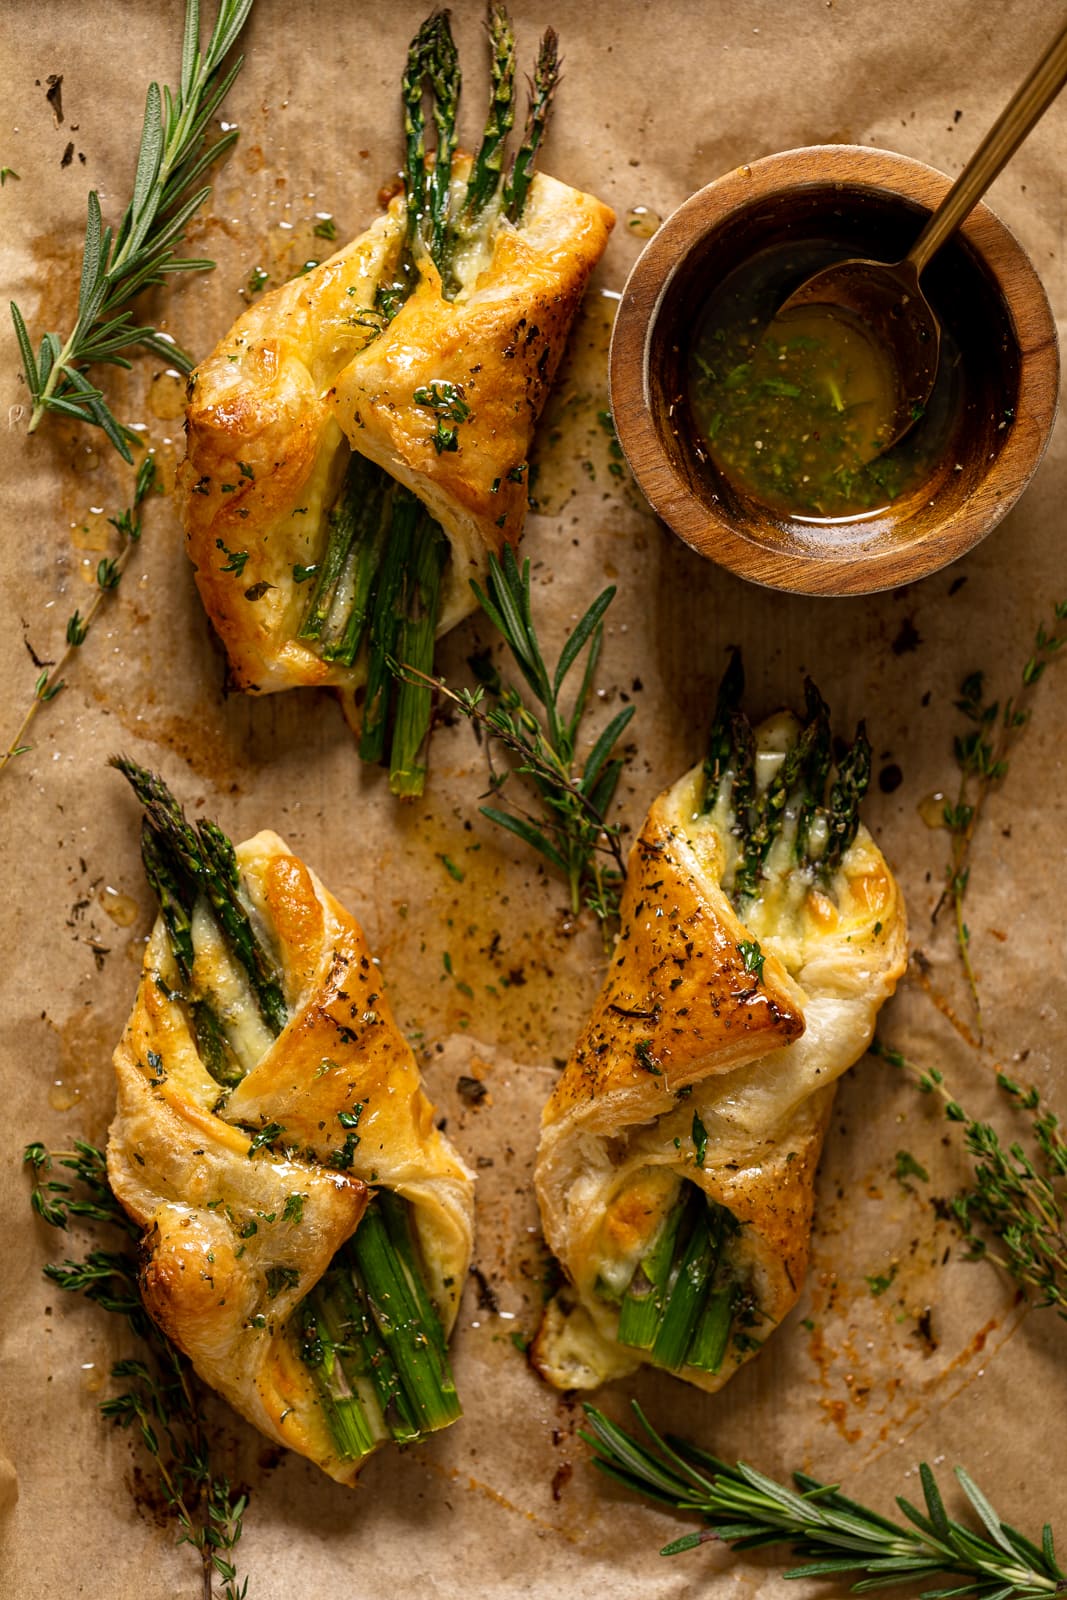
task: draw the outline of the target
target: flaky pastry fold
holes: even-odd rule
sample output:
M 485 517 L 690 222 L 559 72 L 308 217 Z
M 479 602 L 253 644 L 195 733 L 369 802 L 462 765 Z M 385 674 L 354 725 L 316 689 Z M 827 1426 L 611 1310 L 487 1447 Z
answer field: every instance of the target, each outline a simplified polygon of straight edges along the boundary
M 268 1437 L 308 1457 L 340 1482 L 353 1482 L 359 1464 L 339 1454 L 308 1364 L 301 1358 L 296 1310 L 358 1227 L 374 1185 L 409 1201 L 433 1302 L 446 1334 L 454 1322 L 471 1251 L 473 1177 L 437 1127 L 412 1054 L 383 993 L 381 975 L 356 922 L 276 834 L 264 831 L 237 848 L 237 865 L 255 924 L 266 931 L 279 966 L 289 1020 L 276 1039 L 265 1029 L 206 915 L 193 913 L 197 991 L 211 992 L 240 1055 L 255 1062 L 234 1087 L 224 1089 L 206 1067 L 162 915 L 149 938 L 137 999 L 114 1057 L 119 1099 L 108 1147 L 108 1173 L 115 1194 L 145 1230 L 142 1287 L 147 1310 L 208 1383 Z
M 451 268 L 458 286 L 450 299 L 428 254 L 417 257 L 418 282 L 391 321 L 376 307 L 400 269 L 405 245 L 405 204 L 399 195 L 365 233 L 312 271 L 264 295 L 248 309 L 189 381 L 187 457 L 178 474 L 189 550 L 206 609 L 226 648 L 236 685 L 257 693 L 299 685 L 329 685 L 350 692 L 364 681 L 365 664 L 329 661 L 312 641 L 297 638 L 310 590 L 301 575 L 323 556 L 327 514 L 339 491 L 350 449 L 376 463 L 421 499 L 447 536 L 452 553 L 444 571 L 437 632 L 445 632 L 475 607 L 468 580 L 485 575 L 489 555 L 518 540 L 526 511 L 528 458 L 535 427 L 590 274 L 606 245 L 614 214 L 595 198 L 538 173 L 517 225 L 499 215 L 458 253 Z M 462 191 L 471 159 L 456 158 L 452 185 Z M 453 411 L 442 447 L 440 408 Z
M 731 845 L 722 819 L 702 814 L 701 793 L 707 770 L 701 765 L 655 800 L 630 855 L 618 943 L 600 997 L 544 1111 L 535 1180 L 546 1238 L 568 1281 L 549 1305 L 532 1352 L 535 1367 L 559 1388 L 586 1388 L 633 1371 L 649 1353 L 619 1342 L 621 1299 L 639 1277 L 656 1232 L 690 1184 L 705 1195 L 722 1229 L 714 1286 L 726 1305 L 719 1349 L 704 1367 L 661 1361 L 704 1390 L 717 1390 L 781 1322 L 799 1295 L 807 1265 L 816 1168 L 838 1077 L 866 1051 L 880 1007 L 905 968 L 906 936 L 902 896 L 879 850 L 861 825 L 829 884 L 791 872 L 738 913 L 721 885 Z

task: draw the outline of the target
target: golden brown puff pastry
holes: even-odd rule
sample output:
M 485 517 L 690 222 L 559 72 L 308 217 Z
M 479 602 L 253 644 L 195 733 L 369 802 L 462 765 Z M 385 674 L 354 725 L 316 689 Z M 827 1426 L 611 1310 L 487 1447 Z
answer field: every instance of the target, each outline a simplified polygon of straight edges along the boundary
M 473 1177 L 437 1127 L 412 1054 L 382 991 L 381 974 L 355 921 L 276 834 L 263 832 L 236 848 L 240 883 L 254 926 L 267 930 L 278 965 L 289 1020 L 276 1038 L 266 1026 L 202 899 L 191 916 L 195 961 L 191 983 L 183 982 L 162 915 L 149 939 L 137 1000 L 115 1057 L 119 1103 L 108 1146 L 109 1180 L 123 1205 L 145 1230 L 144 1300 L 150 1313 L 206 1380 L 265 1435 L 307 1456 L 340 1482 L 353 1483 L 360 1462 L 338 1451 L 311 1368 L 301 1354 L 299 1308 L 362 1220 L 373 1185 L 409 1201 L 430 1295 L 446 1334 L 454 1322 L 470 1256 Z M 225 1036 L 235 1085 L 226 1089 L 209 1071 L 189 996 L 208 997 Z
M 188 453 L 179 475 L 189 549 L 204 604 L 225 645 L 237 685 L 261 693 L 298 685 L 330 685 L 350 691 L 364 679 L 365 667 L 326 661 L 313 643 L 297 639 L 309 588 L 293 575 L 321 557 L 327 511 L 337 496 L 350 446 L 414 491 L 441 525 L 452 547 L 444 577 L 437 632 L 445 632 L 475 607 L 468 581 L 486 571 L 488 556 L 520 536 L 527 498 L 526 469 L 533 433 L 589 276 L 606 246 L 614 214 L 597 199 L 538 173 L 517 226 L 499 214 L 459 251 L 452 266 L 459 288 L 448 300 L 430 257 L 420 256 L 418 286 L 389 323 L 375 310 L 377 290 L 395 278 L 404 248 L 405 209 L 399 196 L 365 233 L 313 271 L 261 297 L 190 379 Z M 438 451 L 436 397 L 455 393 L 467 415 L 448 423 L 457 447 Z M 452 183 L 461 189 L 471 162 L 458 157 Z
M 545 1234 L 569 1281 L 548 1307 L 532 1352 L 535 1365 L 558 1388 L 589 1388 L 653 1360 L 708 1391 L 718 1389 L 785 1316 L 798 1298 L 807 1265 L 816 1167 L 838 1077 L 866 1051 L 879 1010 L 906 966 L 906 930 L 902 896 L 880 852 L 861 825 L 831 873 L 798 858 L 798 810 L 791 797 L 753 896 L 736 896 L 741 866 L 729 771 L 718 802 L 706 811 L 706 764 L 657 797 L 631 853 L 617 948 L 598 1002 L 544 1112 L 536 1181 Z M 783 715 L 757 729 L 754 760 L 763 794 L 797 739 L 797 722 Z M 701 1309 L 690 1337 L 680 1323 L 653 1346 L 660 1308 L 673 1306 L 678 1271 L 705 1272 L 694 1293 Z M 815 860 L 827 844 L 827 814 L 819 811 L 807 836 Z

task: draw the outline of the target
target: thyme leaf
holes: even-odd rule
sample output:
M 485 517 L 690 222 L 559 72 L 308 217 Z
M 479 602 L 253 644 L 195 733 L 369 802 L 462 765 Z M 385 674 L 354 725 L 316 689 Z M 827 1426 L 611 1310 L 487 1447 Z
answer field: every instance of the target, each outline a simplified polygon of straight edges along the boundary
M 13 737 L 0 755 L 0 774 L 16 756 L 31 750 L 24 739 L 41 706 L 54 699 L 65 685 L 64 673 L 69 669 L 73 652 L 82 646 L 104 601 L 116 591 L 142 535 L 140 507 L 155 484 L 155 463 L 152 457 L 146 455 L 138 470 L 131 504 L 117 516 L 109 519 L 121 540 L 118 554 L 100 561 L 97 572 L 97 589 L 84 615 L 78 609 L 73 612 L 66 624 L 66 647 L 56 664 L 41 674 L 35 683 L 31 700 Z
M 935 921 L 945 904 L 952 904 L 957 946 L 975 1010 L 977 1037 L 983 1039 L 983 1020 L 978 981 L 970 953 L 970 932 L 964 916 L 964 903 L 970 880 L 970 854 L 979 818 L 988 794 L 1008 774 L 1010 753 L 1031 716 L 1030 693 L 1067 640 L 1067 628 L 1058 627 L 1067 620 L 1067 599 L 1054 604 L 1052 632 L 1040 623 L 1035 634 L 1032 652 L 1020 672 L 1020 688 L 1003 702 L 987 699 L 984 673 L 974 670 L 963 679 L 955 705 L 969 725 L 955 738 L 953 750 L 960 777 L 955 801 L 946 801 L 941 817 L 950 835 L 950 851 L 944 887 L 931 918 Z
M 23 1158 L 32 1175 L 31 1203 L 35 1213 L 51 1226 L 66 1231 L 73 1221 L 87 1221 L 110 1230 L 110 1248 L 97 1246 L 82 1258 L 47 1263 L 44 1275 L 63 1290 L 80 1295 L 125 1320 L 135 1340 L 137 1353 L 116 1363 L 110 1375 L 123 1387 L 100 1403 L 101 1414 L 119 1427 L 135 1429 L 157 1472 L 165 1502 L 175 1518 L 177 1543 L 189 1543 L 199 1555 L 205 1598 L 219 1594 L 214 1580 L 222 1580 L 221 1600 L 247 1600 L 248 1580 L 241 1582 L 231 1557 L 241 1537 L 247 1494 L 233 1490 L 229 1478 L 218 1469 L 202 1415 L 202 1388 L 190 1364 L 147 1314 L 140 1295 L 137 1247 L 142 1231 L 124 1211 L 109 1185 L 104 1152 L 79 1139 L 70 1151 L 50 1151 L 39 1141 L 26 1147 Z M 70 1173 L 71 1182 L 57 1173 Z
M 971 1259 L 986 1259 L 1010 1275 L 1039 1308 L 1052 1307 L 1067 1321 L 1067 1137 L 1058 1117 L 1043 1106 L 1037 1088 L 1021 1086 L 1006 1074 L 997 1072 L 997 1085 L 1014 1110 L 1029 1115 L 1029 1149 L 1017 1140 L 1006 1141 L 991 1123 L 975 1120 L 951 1093 L 939 1067 L 924 1068 L 875 1037 L 870 1052 L 910 1075 L 922 1092 L 940 1097 L 946 1119 L 960 1128 L 973 1171 L 972 1181 L 949 1201 L 949 1215 L 966 1239 Z M 925 1179 L 927 1174 L 909 1157 L 907 1170 Z

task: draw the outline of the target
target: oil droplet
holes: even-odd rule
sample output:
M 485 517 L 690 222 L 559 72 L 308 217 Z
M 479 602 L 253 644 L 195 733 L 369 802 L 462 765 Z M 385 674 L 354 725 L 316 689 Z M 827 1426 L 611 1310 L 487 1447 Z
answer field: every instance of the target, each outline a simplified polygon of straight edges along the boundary
M 106 914 L 120 927 L 130 927 L 136 921 L 139 909 L 137 901 L 110 886 L 106 886 L 101 890 L 99 898 L 101 905 Z
M 55 1079 L 49 1091 L 49 1101 L 53 1109 L 61 1112 L 71 1110 L 81 1100 L 81 1089 L 76 1085 L 68 1083 L 61 1079 Z
M 185 381 L 180 373 L 171 368 L 164 372 L 156 375 L 152 382 L 148 395 L 147 404 L 152 415 L 162 420 L 173 421 L 183 417 L 185 409 Z
M 100 456 L 91 446 L 85 445 L 76 449 L 71 459 L 71 469 L 78 474 L 86 474 L 97 470 L 100 465 Z
M 76 549 L 100 553 L 110 550 L 115 537 L 113 529 L 105 511 L 94 506 L 81 522 L 71 524 L 71 541 Z
M 944 809 L 946 801 L 946 795 L 940 791 L 934 791 L 927 795 L 918 803 L 917 810 L 924 823 L 930 828 L 939 828 L 945 826 Z
M 626 214 L 626 226 L 629 233 L 636 237 L 643 239 L 650 239 L 658 230 L 662 224 L 662 219 L 658 213 L 647 207 L 641 205 L 637 205 L 630 208 Z
M 149 448 L 149 453 L 154 460 L 156 471 L 154 483 L 157 491 L 168 496 L 175 487 L 178 462 L 178 450 L 171 438 L 165 438 L 157 443 L 152 443 Z

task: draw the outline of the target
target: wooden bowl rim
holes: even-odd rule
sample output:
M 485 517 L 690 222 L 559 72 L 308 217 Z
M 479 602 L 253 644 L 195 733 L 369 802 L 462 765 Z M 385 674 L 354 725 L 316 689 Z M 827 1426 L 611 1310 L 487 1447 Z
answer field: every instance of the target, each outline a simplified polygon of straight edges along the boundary
M 978 544 L 1013 507 L 1039 465 L 1052 431 L 1058 403 L 1059 362 L 1056 324 L 1043 286 L 1029 258 L 1009 228 L 981 202 L 959 230 L 985 266 L 1005 308 L 1019 349 L 1019 399 L 1003 445 L 973 493 L 938 523 L 876 550 L 783 549 L 758 540 L 696 496 L 677 474 L 660 434 L 652 403 L 650 353 L 655 327 L 672 283 L 688 252 L 731 218 L 759 202 L 803 188 L 834 185 L 892 193 L 932 210 L 953 181 L 927 164 L 896 152 L 863 146 L 818 145 L 777 153 L 736 168 L 690 196 L 658 229 L 631 270 L 616 315 L 609 356 L 610 394 L 616 432 L 639 485 L 655 512 L 695 551 L 738 575 L 768 587 L 817 595 L 856 595 L 898 586 L 938 571 Z

